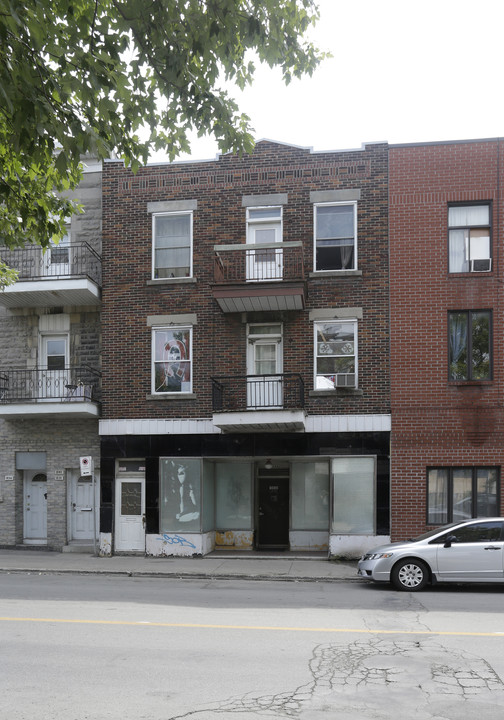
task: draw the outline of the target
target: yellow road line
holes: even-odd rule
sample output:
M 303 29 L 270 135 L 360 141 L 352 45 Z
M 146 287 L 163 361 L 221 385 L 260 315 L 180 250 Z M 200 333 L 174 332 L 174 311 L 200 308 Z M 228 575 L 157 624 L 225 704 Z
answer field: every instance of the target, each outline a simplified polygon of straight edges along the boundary
M 347 628 L 309 627 L 269 626 L 190 623 L 176 623 L 141 621 L 99 620 L 48 618 L 13 617 L 0 617 L 0 622 L 18 622 L 101 625 L 132 626 L 176 628 L 262 631 L 345 633 L 399 635 L 425 635 L 448 636 L 497 637 L 504 637 L 504 632 L 437 631 L 431 630 L 395 630 Z

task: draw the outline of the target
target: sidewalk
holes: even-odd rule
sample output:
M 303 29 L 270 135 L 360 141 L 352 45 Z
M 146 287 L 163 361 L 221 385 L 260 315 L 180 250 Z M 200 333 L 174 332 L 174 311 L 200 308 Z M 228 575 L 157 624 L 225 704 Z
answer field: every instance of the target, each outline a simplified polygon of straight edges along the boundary
M 295 554 L 226 554 L 218 551 L 201 558 L 146 557 L 142 555 L 118 556 L 103 558 L 83 553 L 64 553 L 36 550 L 14 549 L 0 549 L 0 573 L 33 573 L 42 574 L 53 573 L 115 575 L 122 575 L 140 577 L 234 579 L 265 580 L 338 582 L 351 580 L 362 582 L 357 575 L 356 562 L 328 561 L 326 557 L 316 555 L 303 557 Z

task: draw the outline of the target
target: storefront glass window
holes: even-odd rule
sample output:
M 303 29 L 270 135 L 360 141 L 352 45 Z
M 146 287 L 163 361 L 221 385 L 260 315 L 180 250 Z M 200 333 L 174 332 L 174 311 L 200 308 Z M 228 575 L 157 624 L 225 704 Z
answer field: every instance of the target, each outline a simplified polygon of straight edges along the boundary
M 333 516 L 331 532 L 338 534 L 374 534 L 375 526 L 375 457 L 340 457 L 332 459 L 331 465 L 333 484 Z
M 247 530 L 252 528 L 252 501 L 251 464 L 247 462 L 216 462 L 215 467 L 216 497 L 216 530 Z
M 292 467 L 292 530 L 328 530 L 329 524 L 329 466 L 328 461 L 316 461 L 314 462 L 295 462 Z
M 213 463 L 207 461 L 203 461 L 203 491 L 202 514 L 203 521 L 202 526 L 203 532 L 208 532 L 215 529 L 215 492 L 214 469 Z
M 189 458 L 160 458 L 160 532 L 200 532 L 201 524 L 201 464 L 199 459 Z

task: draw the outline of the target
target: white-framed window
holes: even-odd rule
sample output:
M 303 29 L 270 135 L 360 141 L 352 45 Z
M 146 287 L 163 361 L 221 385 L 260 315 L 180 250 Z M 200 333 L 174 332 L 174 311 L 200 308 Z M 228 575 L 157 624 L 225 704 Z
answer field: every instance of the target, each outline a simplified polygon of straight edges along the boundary
M 340 387 L 357 388 L 357 320 L 327 320 L 314 323 L 315 339 L 315 368 L 314 389 L 319 390 L 331 390 Z
M 193 228 L 193 211 L 183 212 L 154 213 L 152 217 L 153 229 L 153 279 L 192 277 L 193 268 L 192 264 Z
M 314 204 L 314 271 L 353 270 L 357 268 L 357 202 L 339 202 L 335 203 Z
M 178 326 L 176 327 L 153 327 L 152 332 L 152 394 L 181 393 L 192 393 L 192 326 Z
M 491 270 L 490 214 L 490 204 L 454 205 L 448 207 L 449 268 L 449 273 L 487 272 Z

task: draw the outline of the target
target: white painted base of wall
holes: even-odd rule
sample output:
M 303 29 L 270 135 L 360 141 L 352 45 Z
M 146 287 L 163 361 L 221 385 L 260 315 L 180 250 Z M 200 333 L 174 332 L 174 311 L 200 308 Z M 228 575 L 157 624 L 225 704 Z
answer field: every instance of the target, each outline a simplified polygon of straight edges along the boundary
M 380 545 L 390 543 L 390 536 L 370 536 L 348 535 L 330 535 L 329 550 L 329 557 L 336 559 L 344 559 L 353 560 L 358 559 L 366 552 Z
M 146 535 L 146 555 L 151 556 L 160 557 L 164 556 L 185 557 L 191 557 L 195 555 L 206 555 L 214 549 L 215 545 L 215 532 L 198 534 L 188 534 L 169 533 L 150 535 Z
M 99 538 L 99 557 L 110 557 L 112 554 L 112 533 L 100 533 Z
M 290 531 L 289 535 L 290 551 L 327 551 L 329 544 L 329 537 L 327 531 Z
M 253 546 L 254 530 L 229 530 L 227 531 L 216 531 L 215 536 L 215 547 L 220 548 L 251 549 Z

